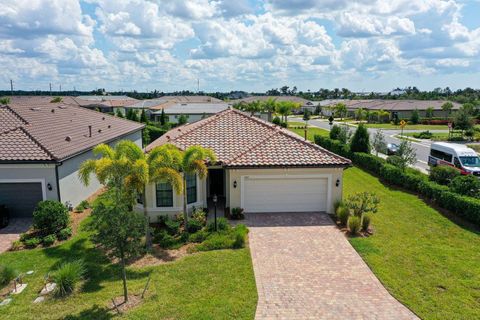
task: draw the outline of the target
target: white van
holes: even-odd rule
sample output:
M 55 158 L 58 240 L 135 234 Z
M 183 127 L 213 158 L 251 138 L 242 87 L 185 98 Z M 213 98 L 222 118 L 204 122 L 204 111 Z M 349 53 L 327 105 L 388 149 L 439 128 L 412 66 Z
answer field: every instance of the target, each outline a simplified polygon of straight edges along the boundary
M 464 145 L 441 142 L 432 143 L 428 162 L 429 166 L 446 165 L 452 166 L 458 168 L 462 174 L 473 174 L 476 176 L 480 176 L 480 158 L 474 150 Z

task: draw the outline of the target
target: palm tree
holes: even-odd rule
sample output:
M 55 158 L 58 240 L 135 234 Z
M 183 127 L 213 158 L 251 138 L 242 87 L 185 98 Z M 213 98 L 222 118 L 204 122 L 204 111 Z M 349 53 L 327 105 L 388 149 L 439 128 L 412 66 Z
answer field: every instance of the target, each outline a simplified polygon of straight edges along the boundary
M 272 120 L 272 113 L 275 112 L 277 103 L 275 98 L 269 98 L 262 103 L 262 107 L 263 111 L 268 113 L 268 121 L 271 122 Z
M 255 113 L 263 111 L 262 110 L 262 104 L 259 100 L 255 100 L 245 105 L 244 108 L 245 111 L 250 112 L 250 113 L 252 117 Z
M 148 249 L 151 244 L 148 214 L 147 210 L 148 206 L 146 194 L 146 187 L 149 183 L 163 181 L 169 182 L 177 193 L 181 193 L 182 187 L 182 178 L 179 172 L 175 168 L 179 166 L 181 157 L 180 152 L 177 148 L 172 145 L 165 145 L 154 148 L 146 155 L 141 148 L 132 141 L 128 140 L 122 140 L 113 148 L 104 144 L 99 145 L 94 148 L 94 155 L 101 155 L 100 159 L 90 159 L 81 164 L 79 173 L 80 179 L 85 185 L 89 184 L 91 174 L 93 173 L 101 183 L 114 191 L 115 197 L 117 203 L 125 201 L 128 207 L 132 207 L 134 203 L 137 194 L 142 194 L 145 220 L 146 244 Z
M 188 222 L 187 199 L 187 192 L 186 188 L 187 182 L 186 180 L 188 175 L 194 174 L 198 175 L 200 179 L 204 179 L 208 174 L 207 161 L 214 164 L 217 160 L 216 156 L 212 150 L 207 148 L 204 148 L 200 146 L 189 146 L 185 151 L 181 153 L 180 167 L 178 168 L 183 174 L 183 209 L 185 225 L 186 226 Z
M 135 190 L 138 190 L 148 178 L 148 165 L 144 157 L 143 152 L 135 143 L 129 140 L 122 140 L 113 148 L 105 144 L 100 144 L 93 149 L 94 155 L 102 157 L 95 159 L 90 159 L 83 162 L 80 167 L 79 172 L 79 177 L 83 184 L 88 185 L 92 174 L 96 176 L 99 182 L 114 192 L 115 201 L 125 203 L 130 207 L 134 204 L 135 194 Z
M 338 103 L 335 107 L 335 111 L 337 115 L 338 116 L 343 120 L 347 113 L 347 108 L 345 104 L 343 103 Z
M 282 101 L 278 103 L 276 109 L 277 113 L 279 113 L 282 117 L 282 122 L 283 120 L 286 124 L 287 122 L 287 117 L 290 113 L 292 109 L 292 103 L 288 101 Z

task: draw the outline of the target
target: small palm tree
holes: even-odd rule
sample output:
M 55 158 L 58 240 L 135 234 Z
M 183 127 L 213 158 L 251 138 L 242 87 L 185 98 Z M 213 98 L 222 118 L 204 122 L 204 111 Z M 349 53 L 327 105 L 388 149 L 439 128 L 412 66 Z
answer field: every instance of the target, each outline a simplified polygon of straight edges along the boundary
M 196 174 L 203 180 L 208 174 L 207 161 L 214 164 L 217 160 L 216 156 L 212 150 L 207 148 L 204 148 L 200 146 L 190 146 L 181 154 L 180 171 L 184 172 L 183 173 L 183 209 L 185 224 L 186 225 L 188 221 L 187 202 L 187 198 L 186 181 L 187 175 Z
M 263 102 L 262 105 L 262 111 L 267 112 L 268 114 L 268 121 L 271 122 L 272 120 L 272 113 L 275 112 L 277 104 L 276 99 L 272 98 L 269 98 Z
M 244 109 L 246 110 L 244 111 L 250 112 L 251 116 L 255 115 L 255 113 L 263 111 L 262 110 L 262 104 L 259 100 L 255 100 L 245 105 Z
M 143 152 L 135 143 L 129 140 L 122 140 L 113 148 L 105 144 L 100 144 L 93 149 L 94 155 L 102 157 L 95 159 L 91 159 L 87 160 L 81 164 L 79 172 L 79 179 L 87 186 L 90 182 L 91 174 L 95 175 L 100 183 L 113 191 L 116 201 L 126 204 L 130 207 L 134 204 L 135 192 L 148 178 L 148 165 L 144 157 Z

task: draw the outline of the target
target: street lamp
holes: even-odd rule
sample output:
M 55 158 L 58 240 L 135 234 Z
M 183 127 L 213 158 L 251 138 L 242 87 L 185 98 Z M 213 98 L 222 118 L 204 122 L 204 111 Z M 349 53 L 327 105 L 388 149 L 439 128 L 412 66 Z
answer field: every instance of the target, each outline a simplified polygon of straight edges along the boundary
M 217 199 L 218 201 L 217 196 L 218 195 L 214 194 L 212 199 L 214 204 L 214 215 L 215 227 L 215 231 L 217 231 Z

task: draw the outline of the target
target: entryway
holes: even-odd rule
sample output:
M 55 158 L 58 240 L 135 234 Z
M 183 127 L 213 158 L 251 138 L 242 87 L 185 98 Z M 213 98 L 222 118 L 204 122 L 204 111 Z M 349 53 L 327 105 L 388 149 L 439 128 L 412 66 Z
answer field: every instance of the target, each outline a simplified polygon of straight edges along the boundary
M 217 217 L 224 217 L 226 199 L 225 180 L 225 173 L 224 169 L 209 169 L 207 179 L 207 199 L 208 203 L 209 219 L 214 217 L 215 205 L 213 200 L 215 194 L 217 200 L 216 205 L 217 213 Z

